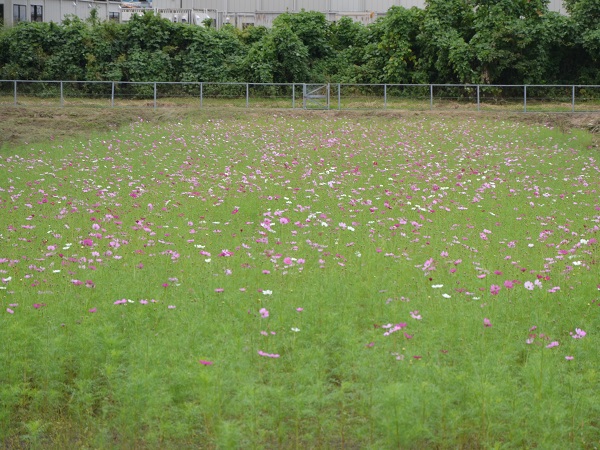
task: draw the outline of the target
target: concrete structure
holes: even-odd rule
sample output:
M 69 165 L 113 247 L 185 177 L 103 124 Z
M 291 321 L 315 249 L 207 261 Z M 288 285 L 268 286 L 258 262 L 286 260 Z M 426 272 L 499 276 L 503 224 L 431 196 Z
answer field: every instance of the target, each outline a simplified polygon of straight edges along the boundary
M 239 28 L 243 28 L 250 25 L 270 27 L 275 17 L 284 12 L 317 11 L 324 13 L 329 21 L 334 21 L 344 16 L 348 16 L 364 24 L 371 23 L 379 17 L 385 15 L 388 9 L 393 6 L 401 6 L 406 8 L 415 7 L 421 8 L 425 6 L 425 0 L 154 0 L 153 7 L 159 11 L 173 10 L 186 11 L 203 11 L 214 19 L 217 27 L 229 23 Z M 564 13 L 565 11 L 561 0 L 550 0 L 549 9 Z
M 100 20 L 111 20 L 120 21 L 121 1 L 69 0 L 0 0 L 0 16 L 3 16 L 4 26 L 11 26 L 19 22 L 24 21 L 52 22 L 61 23 L 65 16 L 72 15 L 85 19 L 88 18 L 92 9 L 97 9 Z
M 170 20 L 200 25 L 207 18 L 213 19 L 216 27 L 229 23 L 241 29 L 250 25 L 271 27 L 274 18 L 283 12 L 316 11 L 324 13 L 329 21 L 334 21 L 345 15 L 365 24 L 371 23 L 378 17 L 384 15 L 391 6 L 416 7 L 424 7 L 426 0 L 154 0 L 152 6 L 154 10 Z M 136 3 L 124 3 L 108 0 L 101 1 L 91 0 L 0 0 L 0 18 L 7 27 L 22 21 L 61 22 L 66 15 L 75 15 L 83 19 L 88 17 L 92 9 L 97 9 L 99 17 L 104 20 L 128 21 L 132 15 L 144 12 L 142 5 L 151 6 L 148 2 Z M 565 12 L 562 0 L 551 0 L 549 6 L 552 11 Z

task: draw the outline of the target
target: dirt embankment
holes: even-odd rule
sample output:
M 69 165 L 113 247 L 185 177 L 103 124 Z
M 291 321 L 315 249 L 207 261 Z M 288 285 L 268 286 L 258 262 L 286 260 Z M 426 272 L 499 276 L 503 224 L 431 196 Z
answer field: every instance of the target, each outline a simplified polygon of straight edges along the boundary
M 462 116 L 471 118 L 478 117 L 489 117 L 520 122 L 550 125 L 566 132 L 574 128 L 583 129 L 595 135 L 593 146 L 600 147 L 600 113 L 555 114 L 539 113 L 524 114 L 506 113 L 479 113 L 455 111 L 451 112 L 433 111 L 414 112 L 382 110 L 364 111 L 316 111 L 294 110 L 241 109 L 236 108 L 194 109 L 161 107 L 156 110 L 148 108 L 72 108 L 9 107 L 0 109 L 0 148 L 62 139 L 77 136 L 88 137 L 96 133 L 110 132 L 135 121 L 142 120 L 153 123 L 162 123 L 192 118 L 202 121 L 211 118 L 241 118 L 250 116 L 279 115 L 302 115 L 329 114 L 341 117 L 411 117 L 426 116 L 444 118 Z

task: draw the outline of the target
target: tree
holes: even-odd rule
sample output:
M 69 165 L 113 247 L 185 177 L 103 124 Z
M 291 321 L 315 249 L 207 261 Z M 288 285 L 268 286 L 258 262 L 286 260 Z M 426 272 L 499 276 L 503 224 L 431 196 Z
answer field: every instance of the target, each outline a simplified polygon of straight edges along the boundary
M 278 83 L 309 82 L 309 52 L 307 48 L 289 26 L 280 23 L 274 26 L 270 32 L 252 46 L 244 62 L 246 76 L 248 81 L 268 83 L 273 82 Z
M 208 28 L 188 26 L 182 26 L 182 32 L 180 45 L 182 49 L 175 59 L 180 81 L 222 82 L 235 80 L 240 69 L 242 56 L 244 48 L 232 26 L 218 31 L 213 28 Z
M 565 0 L 564 2 L 573 21 L 576 32 L 575 41 L 585 51 L 585 55 L 578 64 L 581 68 L 581 82 L 593 84 L 600 83 L 600 2 L 597 0 Z
M 473 26 L 475 15 L 472 2 L 468 0 L 427 0 L 418 35 L 416 40 L 421 50 L 418 64 L 424 74 L 423 81 L 438 83 L 471 83 L 479 80 L 474 62 L 474 55 L 469 43 L 474 33 Z
M 322 58 L 329 56 L 332 52 L 329 39 L 329 25 L 324 14 L 318 12 L 302 10 L 300 13 L 283 13 L 273 20 L 273 29 L 287 27 L 297 36 L 308 51 L 308 55 L 311 64 Z

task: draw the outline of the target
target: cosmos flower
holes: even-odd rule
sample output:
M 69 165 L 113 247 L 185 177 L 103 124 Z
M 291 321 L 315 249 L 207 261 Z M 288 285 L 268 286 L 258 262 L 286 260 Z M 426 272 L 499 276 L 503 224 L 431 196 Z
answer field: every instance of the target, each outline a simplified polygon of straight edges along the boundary
M 586 336 L 587 333 L 583 330 L 579 328 L 577 328 L 576 327 L 575 332 L 576 333 L 570 332 L 571 337 L 575 339 L 580 339 Z

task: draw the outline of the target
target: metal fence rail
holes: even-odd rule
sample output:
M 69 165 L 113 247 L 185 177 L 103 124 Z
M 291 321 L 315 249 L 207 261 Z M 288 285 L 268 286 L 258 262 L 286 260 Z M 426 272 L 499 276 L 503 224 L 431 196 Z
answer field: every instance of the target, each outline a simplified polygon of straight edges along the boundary
M 600 112 L 600 85 L 512 85 L 390 84 L 319 84 L 171 82 L 68 81 L 0 80 L 0 106 L 26 107 L 31 106 L 70 107 L 147 107 L 151 108 L 174 107 L 202 108 L 217 107 L 356 110 L 477 111 L 548 112 L 558 113 Z

